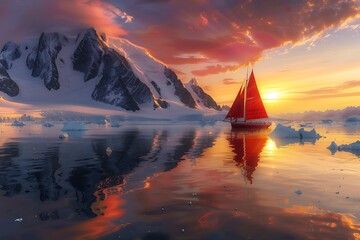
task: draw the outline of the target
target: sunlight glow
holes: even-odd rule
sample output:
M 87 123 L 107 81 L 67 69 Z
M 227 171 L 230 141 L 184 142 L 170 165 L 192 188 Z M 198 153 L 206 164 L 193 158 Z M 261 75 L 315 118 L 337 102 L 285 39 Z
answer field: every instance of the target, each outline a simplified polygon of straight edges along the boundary
M 281 96 L 282 95 L 278 92 L 266 92 L 265 94 L 264 92 L 263 99 L 265 101 L 273 101 L 278 100 Z
M 266 149 L 268 151 L 273 151 L 277 149 L 276 144 L 274 141 L 269 138 L 266 143 L 265 147 L 263 148 Z

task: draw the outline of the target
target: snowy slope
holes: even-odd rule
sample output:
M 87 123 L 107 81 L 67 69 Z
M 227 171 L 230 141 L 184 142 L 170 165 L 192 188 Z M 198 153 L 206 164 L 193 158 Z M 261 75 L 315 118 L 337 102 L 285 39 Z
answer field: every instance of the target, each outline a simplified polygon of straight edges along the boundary
M 204 109 L 214 109 L 220 111 L 221 111 L 221 107 L 218 105 L 217 104 L 211 96 L 206 93 L 205 92 L 199 85 L 196 79 L 197 78 L 192 78 L 186 85 L 185 83 L 186 88 L 192 95 L 196 101 L 199 106 Z
M 49 106 L 80 106 L 113 110 L 122 112 L 135 111 L 146 115 L 180 113 L 189 114 L 202 113 L 212 111 L 204 104 L 195 104 L 200 98 L 192 90 L 184 86 L 175 73 L 149 54 L 146 50 L 124 39 L 112 38 L 107 40 L 105 35 L 97 33 L 95 29 L 91 28 L 79 33 L 77 37 L 64 35 L 57 33 L 44 33 L 39 37 L 30 38 L 19 44 L 9 42 L 3 48 L 0 54 L 0 96 L 11 102 L 30 104 L 38 108 L 45 108 Z

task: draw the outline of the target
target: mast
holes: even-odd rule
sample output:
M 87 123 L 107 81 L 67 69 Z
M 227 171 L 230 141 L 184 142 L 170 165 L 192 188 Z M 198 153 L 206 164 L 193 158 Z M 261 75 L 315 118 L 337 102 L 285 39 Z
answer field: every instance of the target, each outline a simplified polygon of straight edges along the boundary
M 249 79 L 248 74 L 248 66 L 247 69 L 247 74 L 245 83 L 245 87 L 244 91 L 245 89 L 244 96 L 244 122 L 246 122 L 246 107 L 247 95 L 248 79 Z

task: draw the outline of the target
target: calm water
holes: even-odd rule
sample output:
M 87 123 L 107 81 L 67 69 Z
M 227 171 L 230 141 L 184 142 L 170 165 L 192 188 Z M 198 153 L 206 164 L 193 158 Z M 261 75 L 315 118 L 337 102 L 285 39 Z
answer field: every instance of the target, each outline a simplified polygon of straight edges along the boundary
M 341 123 L 314 126 L 325 137 L 317 141 L 299 142 L 295 140 L 282 140 L 268 138 L 268 131 L 258 132 L 232 131 L 226 123 L 220 122 L 206 126 L 191 123 L 177 123 L 136 125 L 125 124 L 119 128 L 113 128 L 95 125 L 88 125 L 89 130 L 82 132 L 69 132 L 70 137 L 66 140 L 57 139 L 63 124 L 48 128 L 33 124 L 20 128 L 1 123 L 0 131 L 0 239 L 215 239 L 360 239 L 360 154 L 344 152 L 332 153 L 326 148 L 333 139 L 338 143 L 351 143 L 360 139 L 360 126 L 345 126 Z M 112 153 L 106 151 L 107 147 L 112 149 Z M 292 123 L 297 127 L 301 123 Z

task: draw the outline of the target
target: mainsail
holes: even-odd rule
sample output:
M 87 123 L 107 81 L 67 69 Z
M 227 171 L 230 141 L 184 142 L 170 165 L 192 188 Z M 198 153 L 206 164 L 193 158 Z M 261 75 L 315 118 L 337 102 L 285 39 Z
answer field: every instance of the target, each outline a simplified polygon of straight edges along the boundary
M 262 101 L 255 79 L 253 71 L 252 70 L 249 80 L 247 89 L 246 100 L 246 120 L 268 118 L 268 116 Z
M 226 117 L 225 117 L 226 119 L 235 118 L 244 118 L 244 92 L 245 88 L 242 86 L 245 84 L 243 84 L 240 89 L 235 100 Z
M 253 71 L 252 71 L 249 79 L 246 83 L 244 87 L 241 87 L 237 96 L 225 119 L 230 119 L 235 118 L 237 119 L 242 118 L 246 120 L 250 120 L 268 118 L 268 116 L 262 101 L 260 94 L 258 90 Z

